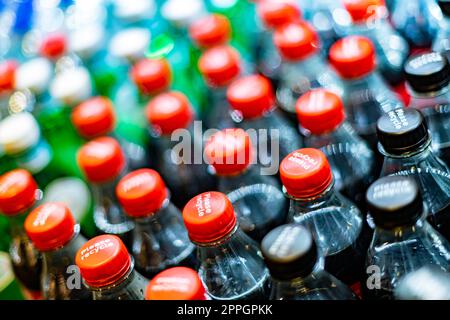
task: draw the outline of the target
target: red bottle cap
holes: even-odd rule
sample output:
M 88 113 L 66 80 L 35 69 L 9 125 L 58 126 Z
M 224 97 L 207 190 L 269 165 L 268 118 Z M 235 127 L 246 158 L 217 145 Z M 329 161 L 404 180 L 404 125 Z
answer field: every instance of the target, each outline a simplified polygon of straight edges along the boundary
M 206 192 L 192 198 L 186 205 L 183 210 L 183 219 L 190 238 L 193 242 L 202 243 L 210 243 L 218 240 L 226 236 L 233 231 L 236 225 L 236 217 L 233 206 L 225 194 L 218 192 Z
M 283 59 L 289 61 L 298 61 L 306 58 L 317 51 L 319 47 L 319 38 L 315 30 L 307 22 L 299 21 L 283 25 L 274 32 L 274 42 Z
M 76 255 L 76 264 L 79 268 L 82 276 L 87 284 L 92 287 L 102 287 L 112 285 L 125 276 L 129 271 L 131 267 L 131 259 L 125 246 L 119 237 L 112 235 L 102 235 L 93 238 L 84 244 L 79 250 Z
M 0 94 L 3 94 L 4 92 L 8 92 L 14 89 L 15 83 L 15 72 L 18 66 L 17 62 L 16 62 L 12 60 L 7 60 L 0 63 Z
M 240 112 L 245 119 L 257 118 L 273 108 L 275 104 L 274 94 L 270 81 L 262 76 L 256 75 L 243 77 L 234 81 L 229 87 L 227 91 L 227 98 L 232 108 Z
M 130 216 L 136 218 L 148 216 L 158 211 L 162 206 L 167 196 L 167 190 L 164 182 L 159 173 L 151 169 L 139 169 L 124 176 L 119 182 L 116 187 L 116 195 L 125 212 Z
M 332 182 L 332 172 L 329 164 L 324 154 L 319 150 L 311 148 L 304 148 L 291 153 L 283 159 L 280 165 L 280 176 L 283 184 L 288 194 L 293 197 L 298 198 L 309 198 L 321 194 Z
M 67 40 L 64 34 L 60 33 L 53 33 L 55 34 L 50 34 L 45 37 L 42 42 L 39 49 L 40 55 L 49 59 L 56 59 L 63 55 L 66 51 L 67 47 Z
M 172 73 L 171 68 L 167 60 L 163 59 L 142 59 L 136 63 L 133 67 L 131 71 L 131 75 L 133 80 L 138 87 L 141 92 L 148 95 L 154 95 L 164 91 L 168 89 L 171 84 L 172 78 Z
M 108 137 L 100 137 L 92 140 L 83 145 L 79 150 L 77 156 L 77 160 L 78 164 L 88 180 L 93 183 L 103 183 L 112 180 L 118 176 L 124 168 L 126 163 L 124 154 L 118 142 L 114 138 Z
M 240 55 L 236 50 L 229 46 L 216 46 L 205 51 L 201 56 L 199 60 L 199 68 L 205 80 L 210 86 L 217 87 L 226 86 L 238 76 L 240 72 Z
M 38 186 L 30 173 L 23 169 L 14 169 L 0 176 L 0 211 L 6 215 L 14 215 L 22 212 L 30 208 L 36 202 L 36 191 L 38 190 Z
M 344 7 L 350 15 L 354 23 L 366 22 L 369 18 L 377 16 L 380 8 L 384 7 L 384 1 L 380 0 L 343 0 Z
M 146 294 L 146 300 L 206 300 L 206 292 L 197 272 L 189 268 L 183 267 L 174 267 L 161 272 L 152 279 L 147 287 Z
M 187 98 L 183 93 L 176 91 L 169 92 L 160 94 L 153 98 L 148 104 L 146 108 L 146 114 L 148 120 L 157 132 L 164 135 L 171 134 L 174 130 L 182 128 L 187 128 L 192 122 L 194 118 L 194 112 Z
M 75 107 L 72 112 L 71 116 L 72 122 L 74 126 L 80 135 L 86 138 L 92 138 L 108 134 L 114 129 L 116 122 L 116 118 L 114 109 L 112 103 L 108 98 L 99 96 L 97 97 L 91 98 Z
M 250 165 L 252 158 L 252 144 L 249 136 L 243 129 L 229 128 L 228 129 L 224 129 L 211 136 L 205 146 L 205 154 L 209 164 L 213 166 L 217 175 L 235 175 L 243 171 Z
M 298 119 L 302 127 L 314 134 L 320 134 L 331 131 L 340 125 L 345 120 L 345 114 L 342 100 L 336 94 L 325 89 L 313 89 L 302 95 L 298 100 L 296 104 L 296 110 Z
M 231 26 L 229 21 L 224 15 L 218 14 L 211 14 L 197 20 L 192 23 L 189 29 L 190 36 L 196 44 L 198 46 L 202 48 L 209 48 L 218 45 L 226 44 L 230 40 L 231 32 Z
M 50 202 L 41 205 L 34 209 L 27 217 L 24 224 L 25 231 L 37 249 L 41 251 L 47 251 L 56 249 L 63 246 L 71 240 L 74 235 L 75 220 L 71 213 L 70 209 L 63 203 L 58 203 Z
M 257 8 L 258 14 L 260 18 L 268 29 L 276 29 L 284 24 L 299 20 L 302 15 L 298 7 L 292 1 L 268 0 L 258 1 Z
M 375 51 L 374 46 L 368 38 L 360 36 L 349 36 L 336 41 L 331 47 L 329 53 L 329 58 L 332 65 L 340 75 L 341 77 L 349 79 L 358 78 L 368 74 L 374 70 L 376 65 L 375 60 Z

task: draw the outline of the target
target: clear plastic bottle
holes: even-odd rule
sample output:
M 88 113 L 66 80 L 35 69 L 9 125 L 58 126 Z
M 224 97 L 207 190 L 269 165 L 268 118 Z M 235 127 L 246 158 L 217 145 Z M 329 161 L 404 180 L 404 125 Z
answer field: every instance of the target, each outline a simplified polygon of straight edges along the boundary
M 219 179 L 218 184 L 218 190 L 227 194 L 233 205 L 239 221 L 240 228 L 255 240 L 259 241 L 272 229 L 285 221 L 287 205 L 278 182 L 276 178 L 264 174 L 262 167 L 254 162 L 255 153 L 249 135 L 241 129 L 225 129 L 211 136 L 205 147 L 205 155 L 208 162 Z
M 395 289 L 403 276 L 420 268 L 427 265 L 435 265 L 444 271 L 448 271 L 450 266 L 450 244 L 425 221 L 426 214 L 418 186 L 411 177 L 391 176 L 379 179 L 368 188 L 367 199 L 369 207 L 369 212 L 373 218 L 376 226 L 371 244 L 367 254 L 366 266 L 368 271 L 375 272 L 374 277 L 368 272 L 369 276 L 364 286 L 362 286 L 364 296 L 370 299 L 393 299 Z
M 198 64 L 199 69 L 202 74 L 205 81 L 209 87 L 209 91 L 208 108 L 203 116 L 203 120 L 208 128 L 222 129 L 234 126 L 233 125 L 226 96 L 226 91 L 229 84 L 239 76 L 242 68 L 240 55 L 235 49 L 226 45 L 213 47 L 207 50 L 201 55 Z
M 283 61 L 280 84 L 277 91 L 277 99 L 280 107 L 296 121 L 295 110 L 295 105 L 298 98 L 311 89 L 321 87 L 327 88 L 340 96 L 343 94 L 343 89 L 342 82 L 336 74 L 327 64 L 320 53 L 320 43 L 318 35 L 311 25 L 306 22 L 298 22 L 286 24 L 278 28 L 274 33 L 273 40 L 282 57 Z
M 410 58 L 407 62 L 404 68 L 406 77 L 408 82 L 408 92 L 411 97 L 409 107 L 420 110 L 425 117 L 432 139 L 432 146 L 439 156 L 450 165 L 450 66 L 449 61 L 441 54 L 432 52 Z
M 274 300 L 356 300 L 354 293 L 344 284 L 322 268 L 321 258 L 312 235 L 305 227 L 297 224 L 286 224 L 276 228 L 266 235 L 261 244 L 261 249 L 272 278 L 272 285 L 270 298 Z
M 319 150 L 311 148 L 306 148 L 295 151 L 286 157 L 280 164 L 280 173 L 286 195 L 291 200 L 288 217 L 288 221 L 301 224 L 308 228 L 314 235 L 321 255 L 325 257 L 325 269 L 347 284 L 352 285 L 360 280 L 363 272 L 364 259 L 368 243 L 367 235 L 365 229 L 363 216 L 356 206 L 334 189 L 334 181 L 330 166 L 324 154 Z
M 420 189 L 429 214 L 429 219 L 433 226 L 448 239 L 450 238 L 450 169 L 442 160 L 435 155 L 431 148 L 432 141 L 423 115 L 417 110 L 411 108 L 409 109 L 398 109 L 390 112 L 379 119 L 377 127 L 379 140 L 379 150 L 385 157 L 381 173 L 381 177 L 391 175 L 396 175 L 409 176 L 414 178 L 418 184 Z
M 146 287 L 149 281 L 134 270 L 134 262 L 122 241 L 117 236 L 111 235 L 102 235 L 91 239 L 82 246 L 76 254 L 75 260 L 85 283 L 91 291 L 94 300 L 144 300 Z
M 335 183 L 335 189 L 349 197 L 362 208 L 364 207 L 365 197 L 364 192 L 374 178 L 375 172 L 375 156 L 366 141 L 360 138 L 350 123 L 347 122 L 343 104 L 341 99 L 335 94 L 325 89 L 313 89 L 302 96 L 297 102 L 296 106 L 298 119 L 301 126 L 301 130 L 305 137 L 304 140 L 307 147 L 320 149 L 326 156 L 332 169 Z
M 44 299 L 51 300 L 85 300 L 90 299 L 90 294 L 88 289 L 81 283 L 81 279 L 74 279 L 74 273 L 79 272 L 75 269 L 72 269 L 75 264 L 75 255 L 77 251 L 87 240 L 79 234 L 80 228 L 73 217 L 69 208 L 61 203 L 48 202 L 37 207 L 26 218 L 24 226 L 27 234 L 37 249 L 41 252 L 43 262 L 41 278 L 41 289 Z
M 367 38 L 359 36 L 349 36 L 339 40 L 331 46 L 329 56 L 330 62 L 344 81 L 344 93 L 342 97 L 348 118 L 348 120 L 356 130 L 358 134 L 369 142 L 373 150 L 376 150 L 377 139 L 376 134 L 376 122 L 381 115 L 392 110 L 403 106 L 381 77 L 376 70 L 376 61 L 375 48 L 371 41 Z
M 450 59 L 450 2 L 443 0 L 436 0 L 442 12 L 443 18 L 439 22 L 440 27 L 434 39 L 432 47 L 433 51 L 442 53 L 446 56 L 449 61 Z
M 91 183 L 94 201 L 94 221 L 97 228 L 101 233 L 107 233 L 117 235 L 123 238 L 124 241 L 128 243 L 131 233 L 134 228 L 134 222 L 128 219 L 120 207 L 115 194 L 115 188 L 119 179 L 127 172 L 125 156 L 118 142 L 114 139 L 110 137 L 99 137 L 88 142 L 79 149 L 77 156 L 77 161 L 87 180 Z
M 38 187 L 30 173 L 23 169 L 15 169 L 0 176 L 0 212 L 4 215 L 8 217 L 11 240 L 9 250 L 14 272 L 17 278 L 26 289 L 36 292 L 40 292 L 40 276 L 42 263 L 40 254 L 27 236 L 25 232 L 23 224 L 26 217 L 40 196 Z
M 195 270 L 184 267 L 174 267 L 161 272 L 152 279 L 147 286 L 145 300 L 209 300 L 209 298 L 198 274 Z
M 269 274 L 260 251 L 257 243 L 252 240 L 239 228 L 232 204 L 224 194 L 217 192 L 207 192 L 199 195 L 190 200 L 183 210 L 183 218 L 191 241 L 198 246 L 198 257 L 201 264 L 199 271 L 199 275 L 210 297 L 216 300 L 242 300 L 267 298 Z
M 344 30 L 345 35 L 355 35 L 364 36 L 370 39 L 375 46 L 378 60 L 378 64 L 377 68 L 386 81 L 393 85 L 399 84 L 403 80 L 402 67 L 409 53 L 409 46 L 407 42 L 391 25 L 387 19 L 388 13 L 383 0 L 344 0 L 343 3 L 352 20 L 352 24 Z
M 199 154 L 201 157 L 202 143 L 202 133 L 197 131 L 195 125 L 193 125 L 194 113 L 190 103 L 185 95 L 177 91 L 171 91 L 161 94 L 153 98 L 147 106 L 146 111 L 147 119 L 151 125 L 151 133 L 154 139 L 152 141 L 152 158 L 154 161 L 154 167 L 161 175 L 172 193 L 171 197 L 174 204 L 181 208 L 185 205 L 188 200 L 198 193 L 208 190 L 214 189 L 216 182 L 214 177 L 207 172 L 207 165 L 198 159 Z M 184 147 L 184 151 L 179 149 Z
M 190 241 L 182 219 L 181 213 L 170 201 L 167 189 L 160 175 L 152 169 L 140 169 L 125 175 L 118 183 L 116 187 L 116 196 L 126 214 L 135 221 L 132 244 L 130 246 L 136 269 L 143 275 L 150 278 L 169 267 L 180 265 L 196 268 L 197 264 L 195 252 L 195 247 Z

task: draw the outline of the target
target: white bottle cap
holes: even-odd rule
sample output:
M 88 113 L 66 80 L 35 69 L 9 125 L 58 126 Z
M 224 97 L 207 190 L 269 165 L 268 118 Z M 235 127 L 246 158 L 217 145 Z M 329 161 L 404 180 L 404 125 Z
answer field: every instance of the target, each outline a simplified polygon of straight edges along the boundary
M 7 155 L 14 155 L 22 152 L 37 144 L 40 137 L 40 129 L 38 124 L 33 115 L 27 112 L 23 112 L 14 114 L 7 117 L 0 121 L 0 146 Z
M 141 28 L 129 28 L 122 31 L 116 34 L 111 40 L 109 47 L 110 52 L 113 56 L 131 61 L 135 61 L 143 58 L 146 51 L 149 45 L 150 41 L 150 33 L 147 29 Z
M 73 31 L 70 36 L 69 43 L 71 51 L 72 51 L 82 58 L 90 58 L 96 53 L 101 50 L 105 34 L 104 29 L 101 25 L 95 24 Z
M 204 6 L 203 1 L 199 0 L 192 0 L 188 1 L 184 0 L 169 0 L 165 2 L 162 8 L 162 14 L 164 18 L 176 26 L 181 28 L 185 28 L 189 26 L 192 22 L 200 17 L 207 12 Z
M 77 67 L 65 70 L 56 75 L 50 86 L 50 92 L 53 97 L 68 106 L 73 106 L 82 102 L 92 96 L 92 85 L 89 73 L 87 69 L 83 67 Z
M 145 19 L 149 19 L 154 16 L 156 9 L 155 0 L 115 0 L 115 9 L 114 13 L 116 17 L 126 22 L 136 22 L 141 21 Z
M 53 70 L 51 63 L 47 59 L 43 58 L 35 58 L 24 63 L 19 66 L 16 72 L 15 85 L 16 89 L 23 90 L 27 89 L 36 94 L 41 94 L 47 89 L 51 79 Z

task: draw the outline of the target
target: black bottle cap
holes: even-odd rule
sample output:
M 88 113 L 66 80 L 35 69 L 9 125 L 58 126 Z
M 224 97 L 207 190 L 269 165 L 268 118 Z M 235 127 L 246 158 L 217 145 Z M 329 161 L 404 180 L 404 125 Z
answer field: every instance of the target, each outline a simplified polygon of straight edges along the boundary
M 272 277 L 279 280 L 290 280 L 299 277 L 304 277 L 310 274 L 313 270 L 317 260 L 317 250 L 315 242 L 310 232 L 303 226 L 296 224 L 285 224 L 274 229 L 266 235 L 262 241 L 261 248 L 267 266 Z
M 428 128 L 422 114 L 415 109 L 409 108 L 410 109 L 398 108 L 385 114 L 380 117 L 377 123 L 377 133 L 378 139 L 385 152 L 395 155 L 399 155 L 416 150 L 428 142 L 429 138 Z
M 450 0 L 437 0 L 438 4 L 442 12 L 445 16 L 450 16 Z
M 369 211 L 376 225 L 383 228 L 390 229 L 400 226 L 414 224 L 421 215 L 423 211 L 423 204 L 421 195 L 417 184 L 413 178 L 404 176 L 388 176 L 377 180 L 368 189 L 366 195 Z
M 408 83 L 413 90 L 420 93 L 424 93 L 437 91 L 449 84 L 450 80 L 450 66 L 446 56 L 436 52 L 432 52 L 413 56 L 408 59 L 404 67 L 404 72 Z

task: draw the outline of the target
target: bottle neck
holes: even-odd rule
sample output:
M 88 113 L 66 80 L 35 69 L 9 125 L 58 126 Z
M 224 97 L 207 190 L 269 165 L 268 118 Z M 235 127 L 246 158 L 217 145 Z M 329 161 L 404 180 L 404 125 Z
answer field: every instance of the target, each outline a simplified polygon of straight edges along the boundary
M 302 59 L 288 64 L 289 67 L 296 71 L 301 71 L 303 76 L 310 78 L 313 77 L 317 77 L 321 75 L 318 72 L 326 69 L 326 65 L 319 53 L 315 52 Z
M 42 255 L 47 267 L 55 267 L 60 266 L 65 269 L 69 264 L 73 263 L 76 255 L 78 251 L 83 245 L 87 241 L 80 233 L 80 227 L 77 223 L 74 228 L 74 233 L 71 239 L 67 243 L 60 247 L 52 250 L 46 251 L 42 251 Z
M 427 213 L 423 212 L 421 217 L 407 225 L 404 225 L 393 228 L 388 229 L 381 226 L 375 226 L 375 232 L 374 239 L 379 241 L 392 242 L 400 242 L 408 239 L 414 237 L 419 236 L 430 227 L 428 223 L 425 219 Z
M 384 149 L 384 148 L 379 142 L 378 144 L 378 148 L 379 152 L 387 158 L 398 159 L 404 159 L 411 158 L 411 160 L 419 160 L 419 158 L 422 162 L 425 158 L 430 157 L 434 157 L 434 155 L 431 148 L 431 134 L 430 137 L 423 144 L 419 146 L 415 149 L 411 151 L 399 154 L 394 154 L 390 153 Z
M 330 201 L 336 198 L 334 187 L 334 179 L 333 182 L 321 193 L 315 196 L 308 198 L 297 198 L 292 196 L 287 193 L 284 187 L 283 188 L 284 193 L 290 200 L 290 205 L 291 209 L 289 210 L 297 213 L 308 212 L 322 208 L 328 206 Z
M 160 209 L 157 211 L 153 213 L 148 213 L 148 215 L 144 217 L 137 218 L 133 219 L 135 220 L 135 230 L 139 232 L 148 232 L 146 233 L 152 232 L 152 230 L 151 226 L 155 224 L 163 224 L 161 220 L 169 215 L 171 215 L 169 208 L 171 205 L 170 199 L 166 198 L 163 203 Z
M 9 216 L 8 217 L 10 233 L 12 238 L 17 237 L 26 237 L 26 233 L 24 229 L 24 223 L 26 218 L 31 210 L 31 208 L 28 209 L 15 215 Z
M 450 85 L 447 85 L 439 90 L 426 92 L 418 92 L 413 89 L 409 84 L 406 85 L 407 91 L 412 98 L 419 99 L 430 99 L 447 95 L 450 93 Z

